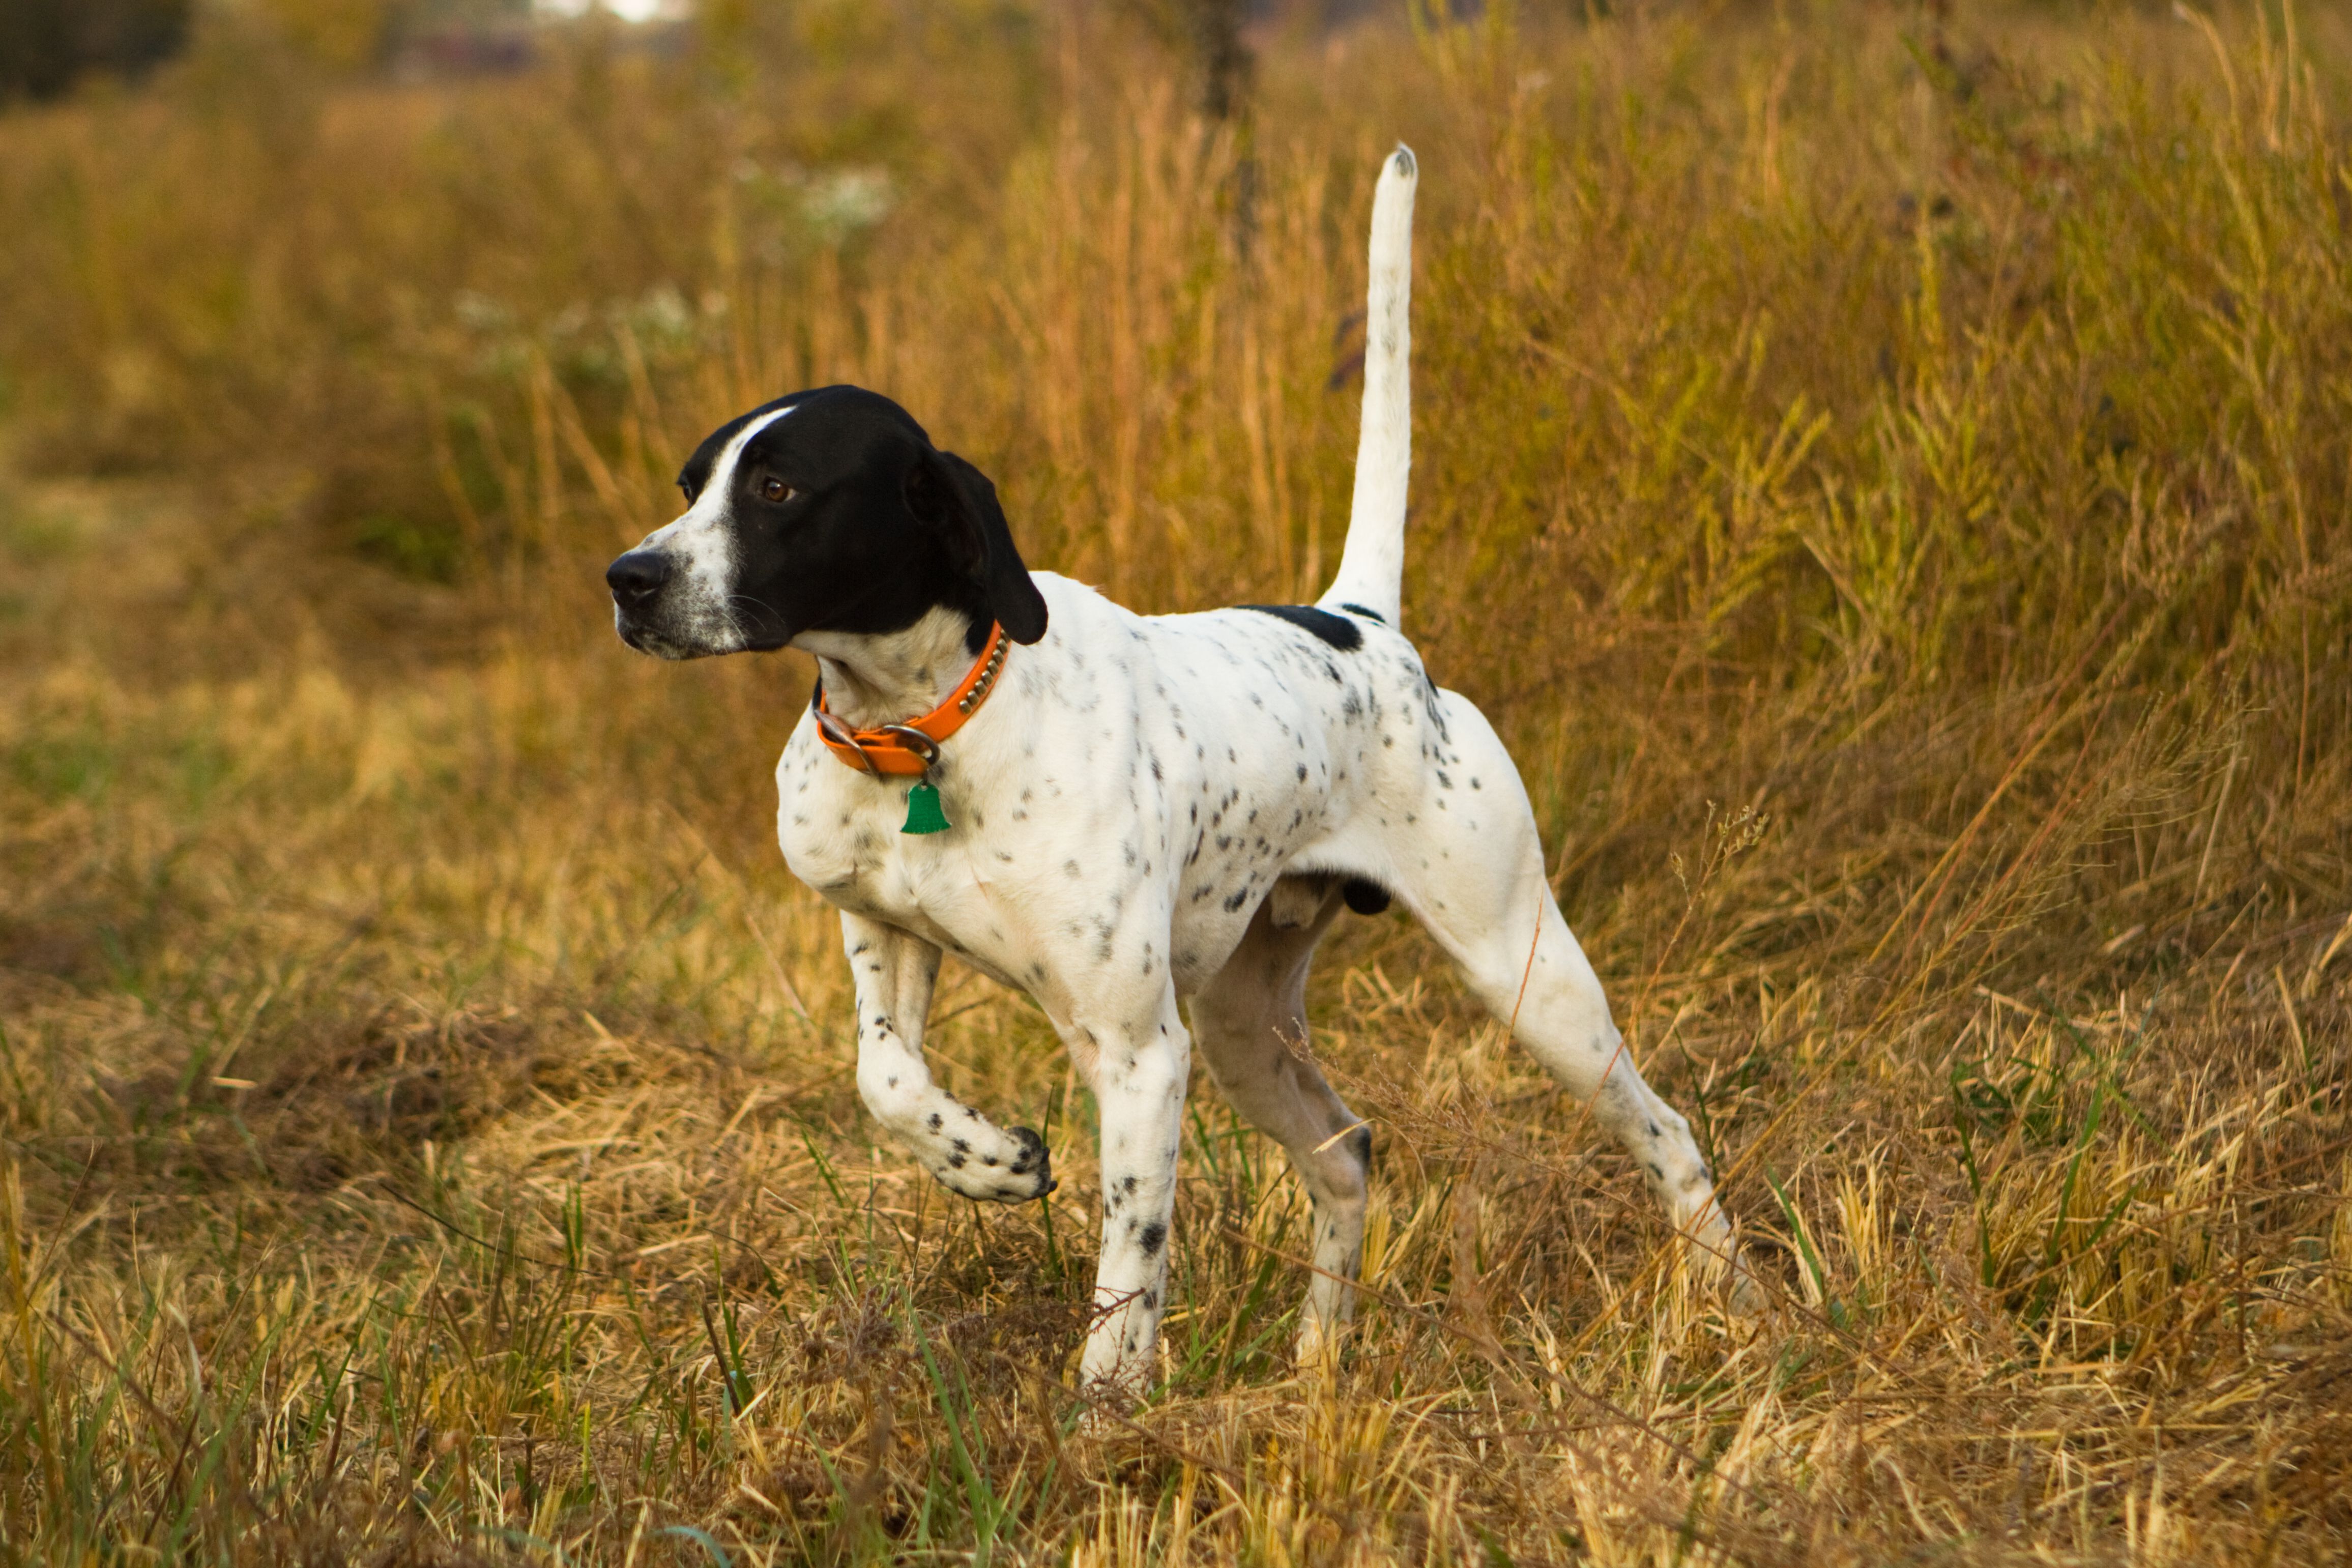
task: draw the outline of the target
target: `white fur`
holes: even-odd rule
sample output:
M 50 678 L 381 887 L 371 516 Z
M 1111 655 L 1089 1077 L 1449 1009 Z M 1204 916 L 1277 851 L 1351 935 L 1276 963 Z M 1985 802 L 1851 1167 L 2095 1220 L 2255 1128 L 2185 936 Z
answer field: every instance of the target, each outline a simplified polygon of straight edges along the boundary
M 1551 899 L 1527 796 L 1501 742 L 1466 699 L 1433 688 L 1404 637 L 1360 616 L 1363 646 L 1345 653 L 1258 611 L 1142 618 L 1066 578 L 1037 574 L 1051 616 L 1045 640 L 1012 653 L 995 694 L 949 742 L 932 775 L 954 829 L 936 836 L 901 835 L 910 780 L 878 781 L 842 766 L 803 721 L 779 763 L 780 839 L 792 871 L 840 909 L 858 998 L 861 1091 L 878 1120 L 947 1185 L 970 1196 L 1017 1201 L 1038 1195 L 1020 1141 L 936 1086 L 920 1058 L 921 1033 L 940 951 L 1037 998 L 1101 1103 L 1105 1216 L 1097 1300 L 1106 1312 L 1083 1361 L 1088 1376 L 1130 1383 L 1144 1368 L 1161 1310 L 1183 1095 L 1194 1040 L 1235 1106 L 1289 1149 L 1317 1201 L 1318 1268 L 1351 1273 L 1360 1243 L 1365 1172 L 1361 1148 L 1336 1139 L 1359 1121 L 1287 1043 L 1305 1031 L 1301 993 L 1307 954 L 1339 905 L 1338 878 L 1377 880 L 1428 926 L 1485 1003 L 1636 1156 L 1675 1222 L 1719 1259 L 1732 1257 L 1732 1237 L 1684 1119 L 1652 1094 L 1621 1046 L 1598 981 Z M 877 702 L 910 714 L 931 707 L 962 671 L 956 660 L 928 686 L 899 689 L 877 668 L 862 679 Z M 1317 1334 L 1346 1315 L 1346 1292 L 1320 1277 L 1310 1289 L 1307 1331 Z
M 1410 434 L 1405 365 L 1412 161 L 1402 150 L 1384 168 L 1376 205 L 1364 428 L 1354 521 L 1328 606 L 1345 605 L 1361 645 L 1346 651 L 1283 619 L 1249 609 L 1142 617 L 1061 576 L 1036 574 L 1050 616 L 1043 641 L 1012 649 L 993 695 L 947 743 L 932 773 L 952 830 L 904 836 L 909 779 L 877 779 L 841 764 L 804 717 L 778 763 L 780 842 L 793 872 L 839 908 L 857 999 L 859 1090 L 877 1119 L 946 1185 L 972 1197 L 1023 1202 L 1052 1185 L 1035 1135 L 1002 1128 L 938 1087 L 921 1054 L 925 1019 L 942 952 L 1036 997 L 1101 1106 L 1102 1241 L 1084 1375 L 1109 1386 L 1141 1383 L 1164 1310 L 1181 1114 L 1194 1047 L 1236 1109 L 1286 1147 L 1315 1202 L 1315 1264 L 1301 1332 L 1313 1342 L 1346 1318 L 1361 1242 L 1370 1136 L 1291 1041 L 1304 1038 L 1307 963 L 1353 878 L 1379 883 L 1428 927 L 1481 1000 L 1637 1159 L 1674 1223 L 1720 1267 L 1736 1267 L 1733 1234 L 1684 1119 L 1652 1093 L 1622 1049 L 1600 984 L 1552 899 L 1526 792 L 1496 732 L 1464 697 L 1434 688 L 1396 623 Z M 959 682 L 971 660 L 961 619 L 941 610 L 892 637 L 804 633 L 835 709 L 856 725 L 924 713 Z

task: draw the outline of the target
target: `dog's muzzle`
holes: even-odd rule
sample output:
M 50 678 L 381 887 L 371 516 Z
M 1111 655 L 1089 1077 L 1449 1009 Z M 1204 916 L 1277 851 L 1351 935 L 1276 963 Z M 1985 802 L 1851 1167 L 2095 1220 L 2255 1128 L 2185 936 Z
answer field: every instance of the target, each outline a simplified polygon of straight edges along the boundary
M 615 608 L 615 629 L 625 643 L 640 651 L 667 653 L 667 648 L 652 646 L 668 641 L 653 631 L 656 606 L 677 572 L 677 563 L 663 551 L 637 549 L 622 554 L 608 568 L 605 576 Z

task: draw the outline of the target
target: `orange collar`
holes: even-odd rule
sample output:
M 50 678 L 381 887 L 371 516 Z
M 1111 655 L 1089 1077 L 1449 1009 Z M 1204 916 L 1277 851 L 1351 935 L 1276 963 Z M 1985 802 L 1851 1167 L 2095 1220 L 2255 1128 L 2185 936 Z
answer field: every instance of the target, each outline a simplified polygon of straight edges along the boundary
M 1011 642 L 1001 625 L 993 623 L 987 645 L 956 689 L 933 710 L 911 721 L 854 731 L 826 708 L 821 679 L 811 703 L 824 744 L 845 765 L 877 775 L 921 775 L 939 759 L 940 748 L 986 700 L 1003 667 Z

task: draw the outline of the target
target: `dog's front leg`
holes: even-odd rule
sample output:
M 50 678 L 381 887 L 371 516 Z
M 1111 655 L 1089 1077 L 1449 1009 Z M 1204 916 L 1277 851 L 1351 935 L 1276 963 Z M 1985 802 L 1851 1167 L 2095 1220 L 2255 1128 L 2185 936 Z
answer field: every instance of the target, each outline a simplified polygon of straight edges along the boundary
M 856 997 L 858 1038 L 857 1084 L 871 1113 L 945 1185 L 971 1198 L 1013 1203 L 1041 1197 L 1054 1189 L 1046 1148 L 1039 1135 L 1026 1127 L 1000 1128 L 935 1085 L 921 1053 L 921 1042 L 940 957 L 940 949 L 897 928 L 845 911 L 841 919 Z
M 1105 997 L 1073 1020 L 1096 1054 L 1096 1090 L 1100 1110 L 1103 1229 L 1094 1301 L 1097 1317 L 1082 1357 L 1082 1376 L 1087 1384 L 1119 1394 L 1138 1394 L 1148 1381 L 1160 1323 L 1165 1310 L 1172 1211 L 1191 1047 L 1171 988 L 1152 995 L 1130 994 L 1122 1005 Z

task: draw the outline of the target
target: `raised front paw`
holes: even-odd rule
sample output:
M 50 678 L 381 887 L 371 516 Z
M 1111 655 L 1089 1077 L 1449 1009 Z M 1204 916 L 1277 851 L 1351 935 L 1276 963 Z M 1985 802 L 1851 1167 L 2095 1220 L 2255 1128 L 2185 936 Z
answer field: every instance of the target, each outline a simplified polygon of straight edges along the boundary
M 1010 1168 L 1013 1175 L 1029 1178 L 1032 1184 L 1024 1196 L 1040 1200 L 1056 1189 L 1058 1184 L 1051 1174 L 1049 1152 L 1042 1137 L 1030 1127 L 1016 1125 L 1007 1129 L 1007 1134 L 1020 1151 Z
M 932 1167 L 932 1173 L 949 1189 L 976 1200 L 1016 1204 L 1044 1197 L 1058 1185 L 1051 1174 L 1049 1153 L 1042 1138 L 1031 1128 L 1017 1126 L 1004 1130 L 1002 1140 L 984 1140 L 1000 1146 L 984 1151 L 967 1139 L 955 1139 L 942 1164 Z

